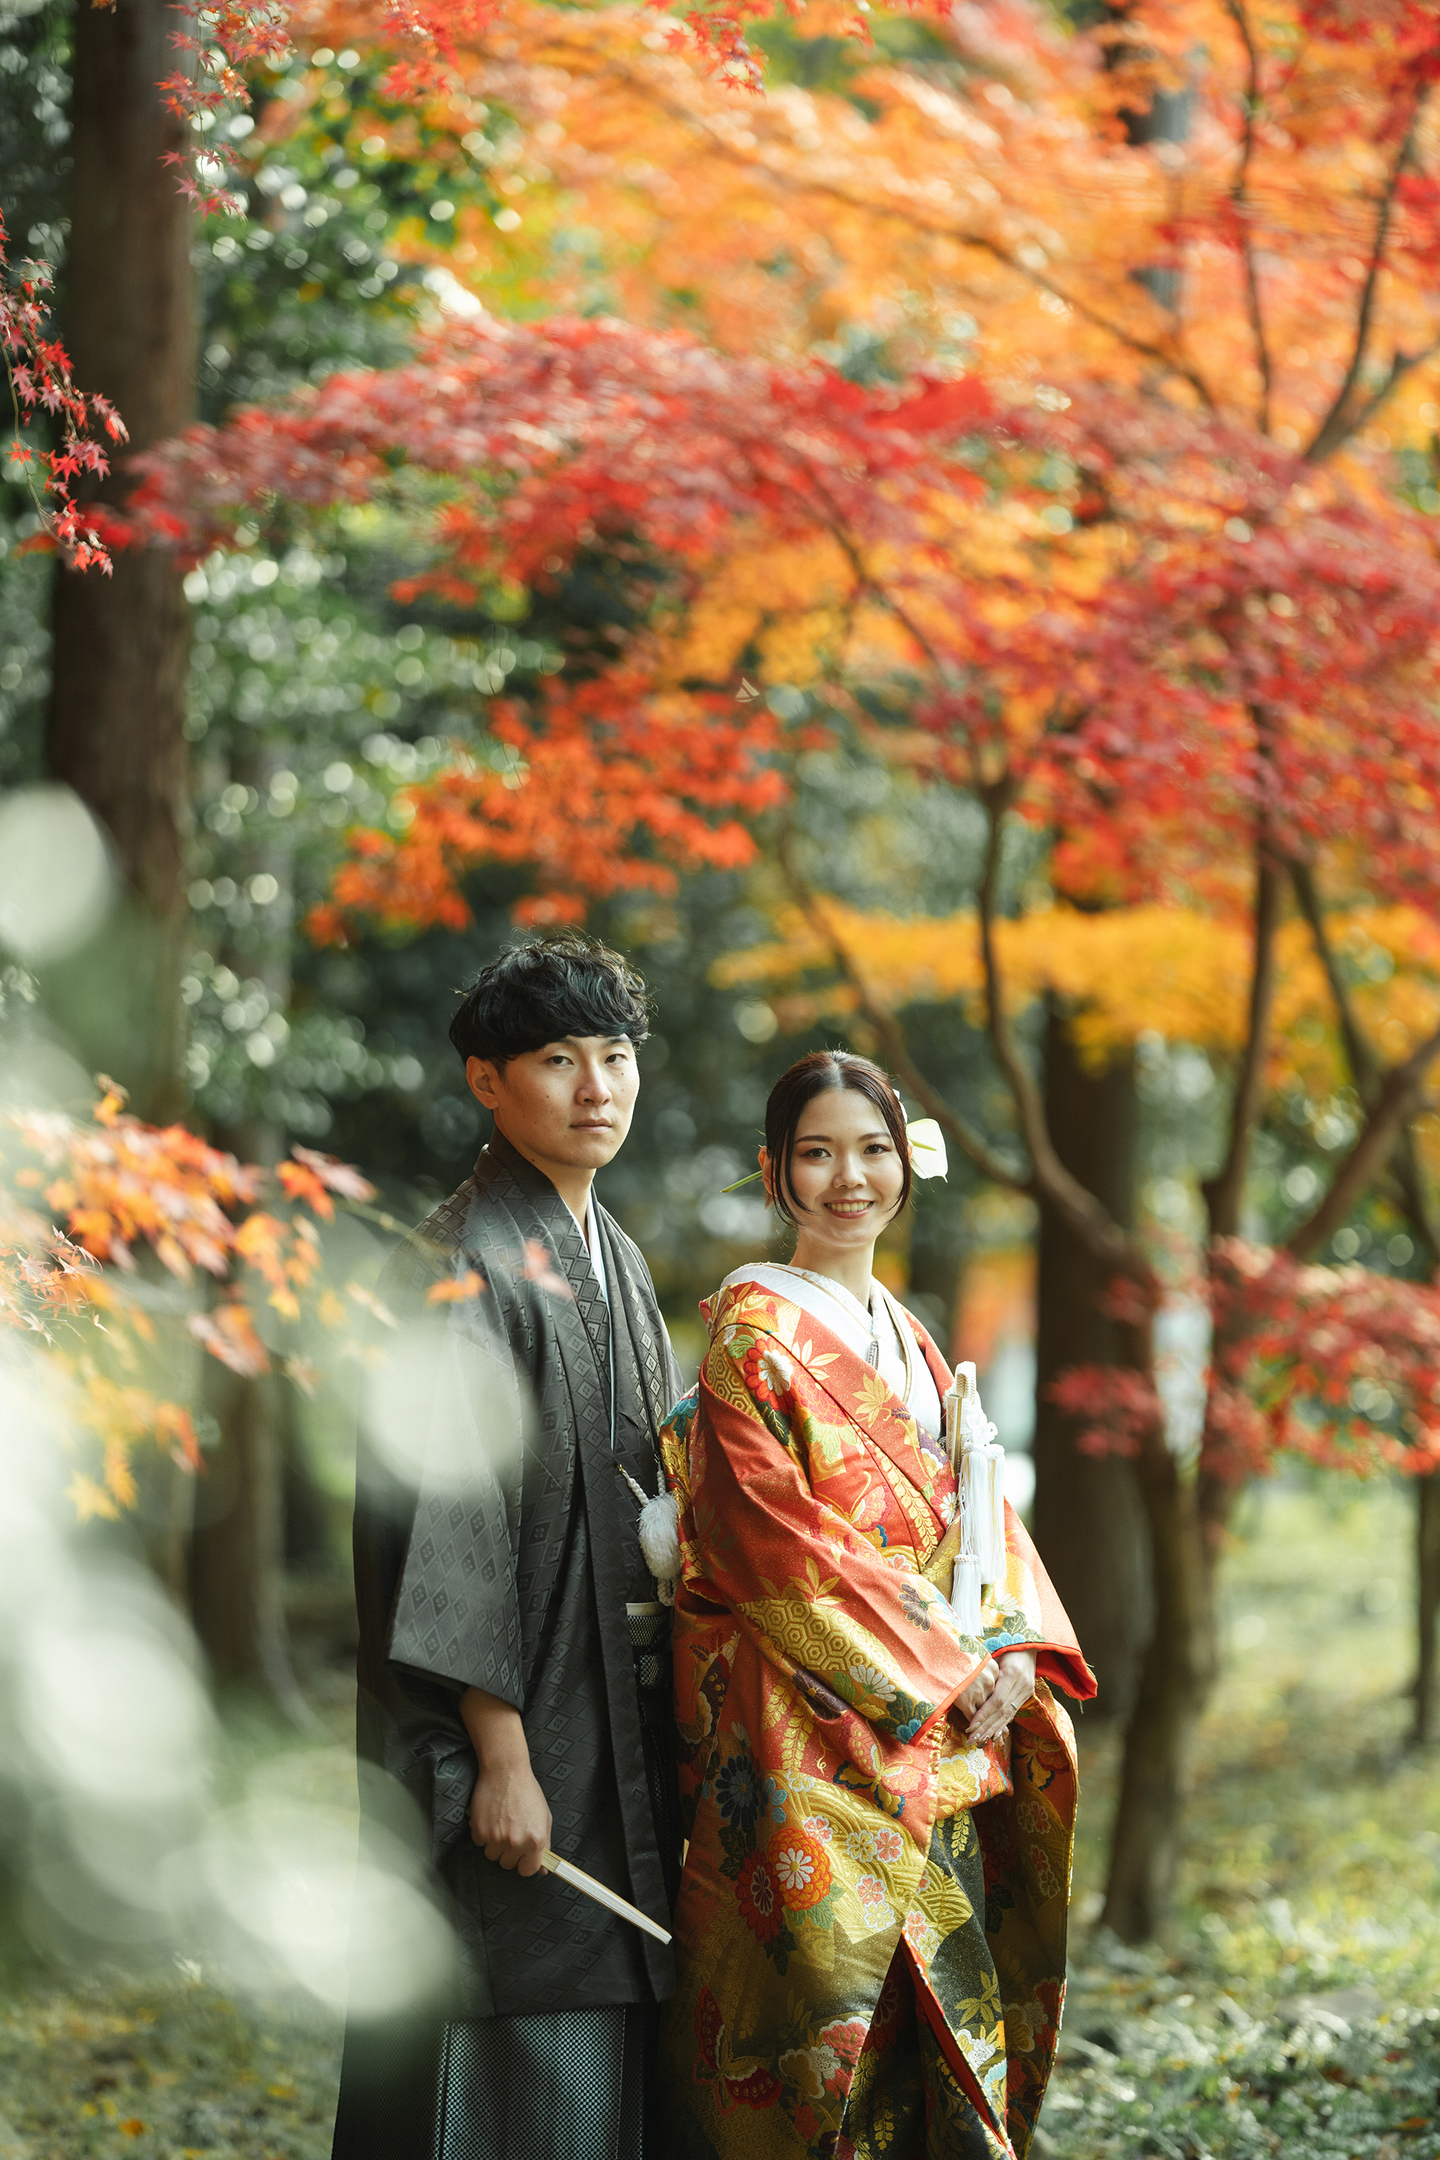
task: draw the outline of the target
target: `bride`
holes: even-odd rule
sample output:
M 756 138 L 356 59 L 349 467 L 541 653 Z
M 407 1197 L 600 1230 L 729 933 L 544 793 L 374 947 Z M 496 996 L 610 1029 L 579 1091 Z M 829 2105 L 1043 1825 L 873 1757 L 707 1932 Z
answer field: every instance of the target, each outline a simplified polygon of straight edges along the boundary
M 1071 1727 L 1042 1676 L 1083 1698 L 1095 1684 L 1025 1531 L 1009 1508 L 975 1633 L 949 1603 L 957 1492 L 943 1405 L 952 1377 L 923 1327 L 873 1277 L 875 1239 L 909 1202 L 913 1171 L 902 1109 L 888 1076 L 859 1056 L 821 1051 L 797 1062 L 770 1093 L 761 1166 L 768 1201 L 797 1234 L 791 1264 L 752 1263 L 729 1276 L 706 1311 L 711 1339 L 698 1387 L 675 1411 L 661 1441 L 680 1518 L 682 1567 L 675 1608 L 676 1700 L 689 1845 L 676 1912 L 679 1993 L 667 2011 L 661 2058 L 670 2143 L 682 2160 L 922 2160 L 1023 2160 L 1044 2097 L 1061 2011 L 1076 1778 Z

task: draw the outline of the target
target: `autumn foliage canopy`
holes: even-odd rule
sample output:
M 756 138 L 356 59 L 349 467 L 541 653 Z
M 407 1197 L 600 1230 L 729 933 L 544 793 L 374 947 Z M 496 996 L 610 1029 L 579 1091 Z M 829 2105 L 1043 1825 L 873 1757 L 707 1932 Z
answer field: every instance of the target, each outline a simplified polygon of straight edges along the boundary
M 433 3 L 427 11 L 311 6 L 287 18 L 300 49 L 348 43 L 399 59 L 371 113 L 338 117 L 335 136 L 420 125 L 462 174 L 477 115 L 498 107 L 514 120 L 486 155 L 487 181 L 527 204 L 513 231 L 462 202 L 451 241 L 413 240 L 468 301 L 395 369 L 340 375 L 279 405 L 240 412 L 149 457 L 133 509 L 138 533 L 195 559 L 380 505 L 409 517 L 426 555 L 401 596 L 466 607 L 497 585 L 543 596 L 590 552 L 632 566 L 642 599 L 610 659 L 493 706 L 444 770 L 397 795 L 386 821 L 352 833 L 317 933 L 464 922 L 466 875 L 488 858 L 532 866 L 531 920 L 578 914 L 592 896 L 661 889 L 689 864 L 740 866 L 778 832 L 802 750 L 863 713 L 866 746 L 917 786 L 966 790 L 984 809 L 993 840 L 1018 819 L 1045 839 L 1052 894 L 1121 938 L 1214 942 L 1269 981 L 1292 872 L 1320 893 L 1318 923 L 1386 907 L 1433 916 L 1440 865 L 1440 570 L 1418 473 L 1440 421 L 1439 7 L 1288 0 L 1258 16 L 1241 0 L 1135 0 L 1079 33 L 1024 0 L 913 13 L 903 45 L 819 0 L 788 34 L 841 46 L 830 76 L 736 94 L 753 63 L 741 4 L 668 20 L 651 9 Z M 1323 1366 L 1361 1381 L 1365 1327 L 1411 1378 L 1372 1384 L 1410 1407 L 1414 1447 L 1430 1450 L 1429 1292 L 1322 1281 L 1299 1258 L 1254 1261 L 1221 1208 L 1211 1228 L 1211 1300 L 1227 1319 L 1206 1443 L 1223 1476 L 1279 1443 L 1345 1452 Z M 991 887 L 968 943 L 969 995 L 1005 1053 L 1020 914 Z M 1232 974 L 1226 1002 L 1246 1132 L 1274 1065 L 1274 985 L 1257 999 Z M 274 19 L 234 8 L 216 16 L 203 96 L 218 104 L 266 60 Z M 1109 1406 L 1111 1433 L 1137 1438 L 1158 1415 L 1152 1372 L 1138 1371 Z M 560 217 L 602 236 L 602 268 L 582 271 L 548 243 Z M 256 134 L 262 157 L 301 119 L 277 100 Z M 524 320 L 486 311 L 502 272 Z M 805 724 L 786 722 L 788 690 L 808 693 Z M 1383 1054 L 1419 1055 L 1422 1030 Z

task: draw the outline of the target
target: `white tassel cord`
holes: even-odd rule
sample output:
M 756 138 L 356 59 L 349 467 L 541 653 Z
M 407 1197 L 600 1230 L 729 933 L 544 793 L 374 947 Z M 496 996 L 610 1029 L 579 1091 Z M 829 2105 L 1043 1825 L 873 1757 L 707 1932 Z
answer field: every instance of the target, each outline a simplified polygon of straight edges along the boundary
M 656 1582 L 659 1599 L 665 1605 L 673 1604 L 676 1583 L 681 1573 L 682 1562 L 680 1546 L 678 1505 L 673 1495 L 665 1490 L 650 1496 L 618 1461 L 615 1466 L 640 1505 L 637 1529 L 643 1557 Z
M 973 1557 L 963 1554 L 955 1562 L 950 1602 L 961 1632 L 978 1637 L 982 1631 L 982 1590 L 979 1561 Z
M 681 1572 L 678 1506 L 672 1494 L 664 1493 L 646 1499 L 639 1516 L 638 1529 L 640 1544 L 647 1565 L 658 1582 L 673 1582 Z
M 989 1539 L 992 1571 L 986 1578 L 998 1591 L 1004 1588 L 1008 1572 L 1008 1553 L 1005 1520 L 1005 1497 L 1004 1484 L 1005 1450 L 993 1439 L 987 1451 L 990 1458 L 990 1504 Z M 995 1429 L 993 1424 L 990 1429 L 993 1436 Z
M 1004 1505 L 1004 1451 L 995 1438 L 996 1429 L 985 1416 L 980 1401 L 973 1362 L 959 1363 L 945 1405 L 952 1462 L 956 1469 L 961 1523 L 961 1557 L 956 1563 L 952 1600 L 958 1612 L 961 1597 L 970 1607 L 972 1575 L 976 1584 L 1004 1585 L 1007 1569 Z

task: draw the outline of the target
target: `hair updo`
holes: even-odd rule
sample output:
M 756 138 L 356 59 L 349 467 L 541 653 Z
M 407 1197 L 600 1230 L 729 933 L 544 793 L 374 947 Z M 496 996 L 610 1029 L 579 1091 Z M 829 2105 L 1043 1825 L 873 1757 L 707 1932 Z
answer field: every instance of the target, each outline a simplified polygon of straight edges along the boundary
M 775 1083 L 766 1102 L 765 1145 L 771 1169 L 771 1199 L 782 1220 L 794 1227 L 799 1206 L 790 1178 L 790 1158 L 803 1109 L 819 1095 L 840 1090 L 861 1093 L 878 1110 L 904 1168 L 902 1192 L 894 1214 L 898 1217 L 912 1197 L 913 1175 L 904 1111 L 892 1080 L 877 1064 L 859 1055 L 841 1051 L 816 1051 L 798 1060 Z

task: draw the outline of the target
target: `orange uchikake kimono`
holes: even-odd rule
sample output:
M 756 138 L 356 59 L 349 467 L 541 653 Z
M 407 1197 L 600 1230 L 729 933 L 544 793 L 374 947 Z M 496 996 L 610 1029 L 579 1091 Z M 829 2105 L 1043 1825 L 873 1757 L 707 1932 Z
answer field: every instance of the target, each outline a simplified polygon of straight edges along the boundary
M 961 1635 L 945 1594 L 921 1573 L 956 1508 L 954 1475 L 877 1372 L 802 1306 L 757 1281 L 733 1280 L 716 1301 L 701 1379 L 662 1432 L 662 1451 L 680 1513 L 682 1575 L 675 1602 L 675 1680 L 682 1802 L 690 1839 L 675 1920 L 680 1989 L 665 2013 L 661 2059 L 670 2153 L 691 2160 L 782 2160 L 931 2152 L 1023 2160 L 1040 2109 L 1059 2031 L 1077 1778 L 1071 1724 L 1042 1679 L 1006 1738 L 970 1749 L 948 1708 L 991 1649 L 1034 1643 L 1040 1668 L 1076 1698 L 1094 1694 L 1094 1681 L 1024 1528 L 1007 1507 L 1008 1577 L 1001 1596 L 985 1591 L 984 1639 Z M 951 1376 L 922 1326 L 905 1314 L 942 1396 Z

